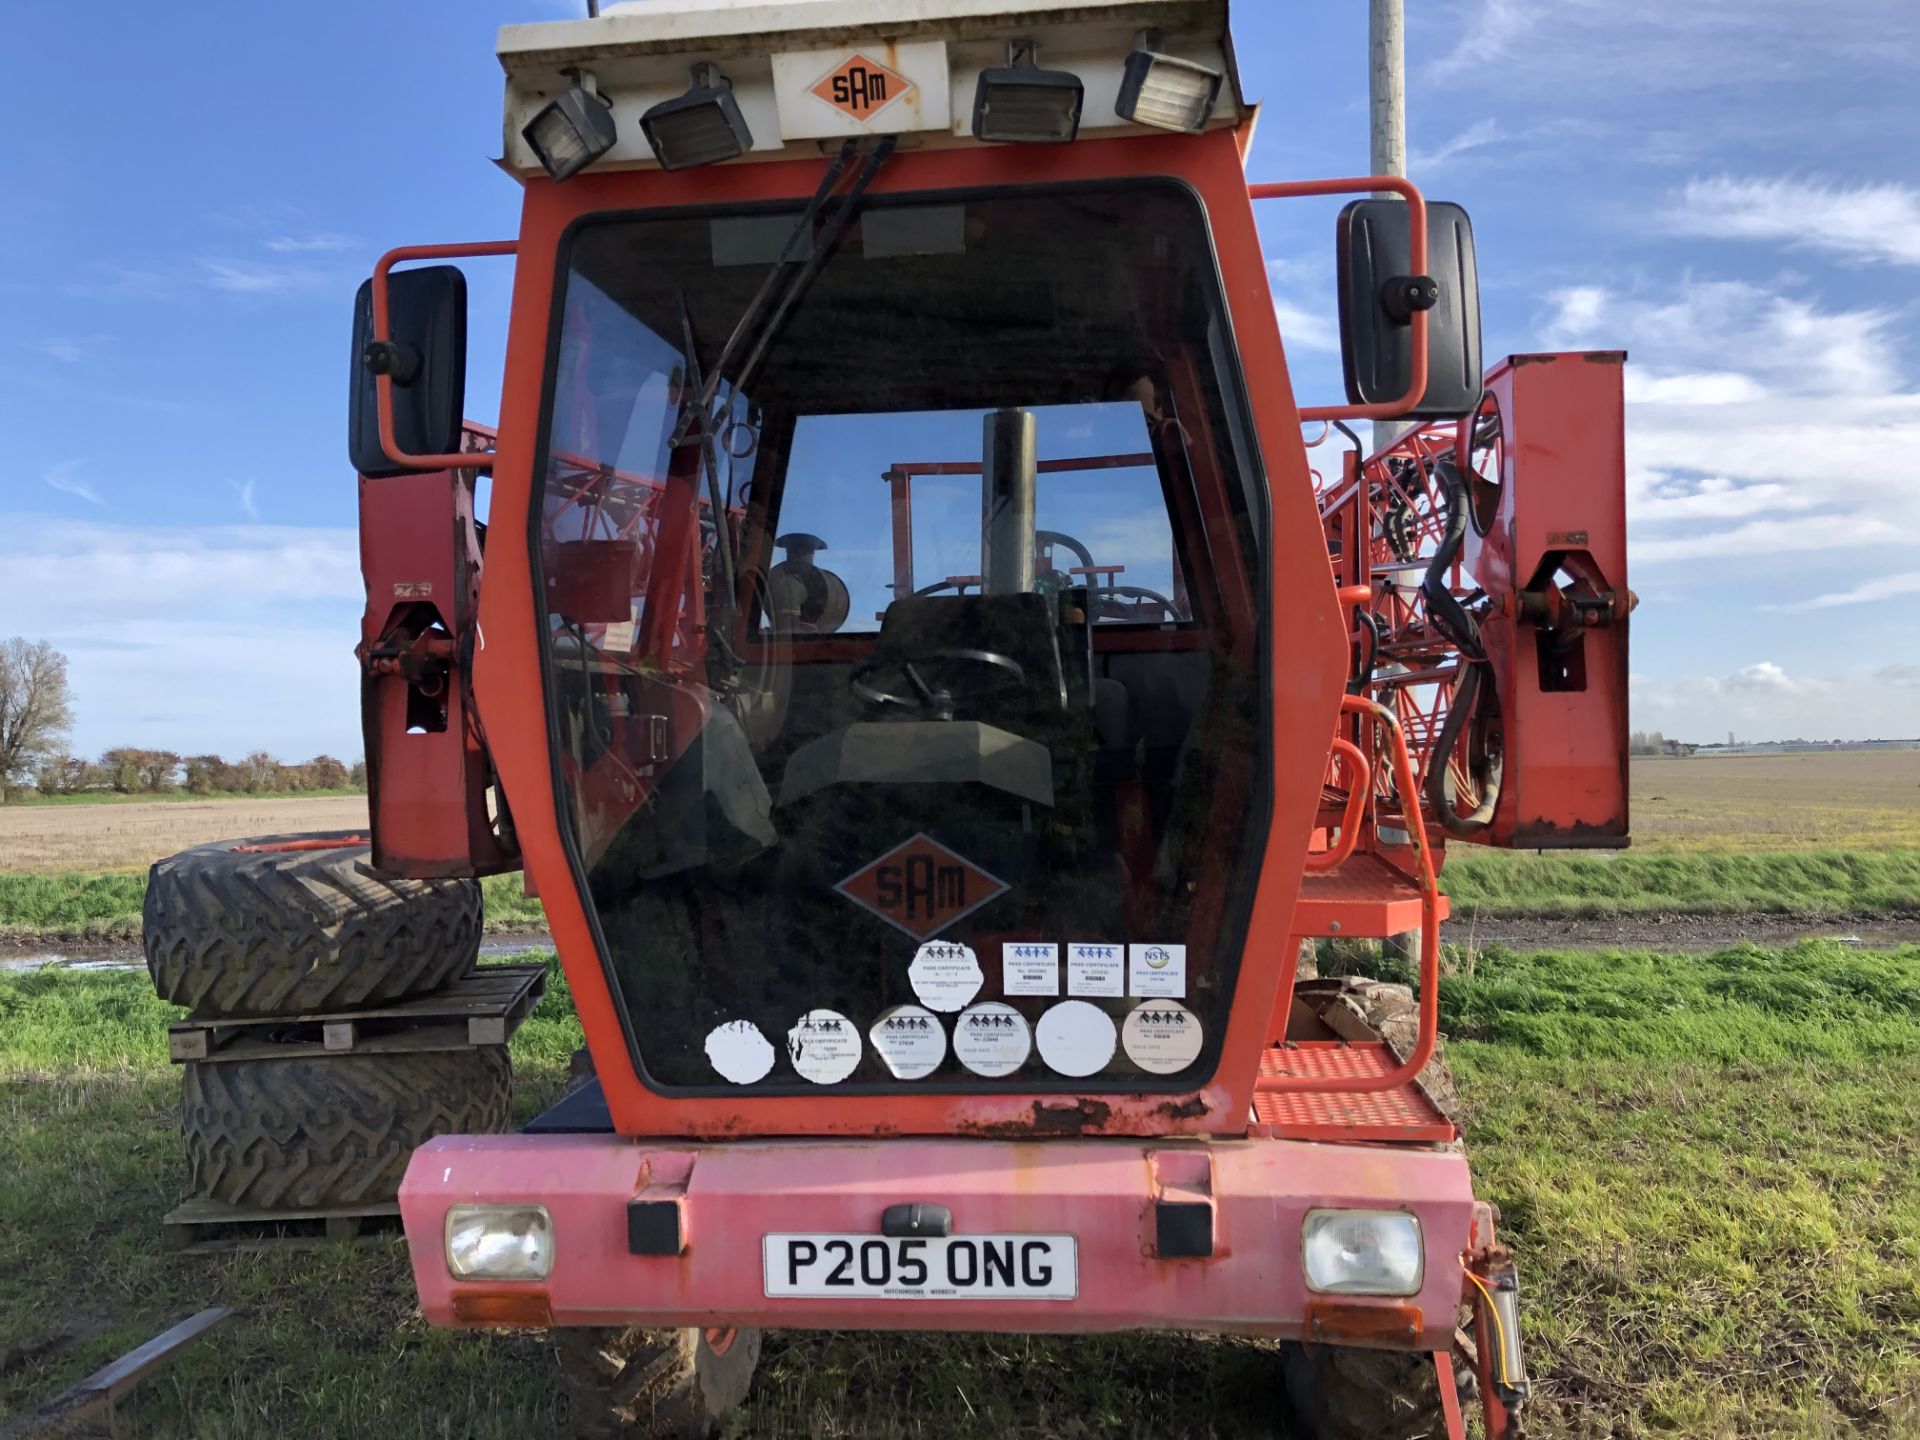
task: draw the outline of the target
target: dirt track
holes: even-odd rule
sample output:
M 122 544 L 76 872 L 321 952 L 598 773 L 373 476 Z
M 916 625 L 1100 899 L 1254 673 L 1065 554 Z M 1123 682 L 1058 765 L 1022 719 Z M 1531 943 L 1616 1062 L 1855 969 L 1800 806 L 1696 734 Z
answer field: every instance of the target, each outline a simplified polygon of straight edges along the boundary
M 306 798 L 177 800 L 127 803 L 0 806 L 0 871 L 100 870 L 141 867 L 190 846 L 219 839 L 357 828 L 367 824 L 366 797 L 349 795 Z
M 1920 912 L 1896 912 L 1841 915 L 1645 913 L 1603 917 L 1547 917 L 1523 916 L 1452 921 L 1443 926 L 1443 940 L 1454 945 L 1500 944 L 1512 949 L 1646 949 L 1673 952 L 1716 949 L 1745 941 L 1774 947 L 1806 938 L 1842 938 L 1873 946 L 1920 943 Z

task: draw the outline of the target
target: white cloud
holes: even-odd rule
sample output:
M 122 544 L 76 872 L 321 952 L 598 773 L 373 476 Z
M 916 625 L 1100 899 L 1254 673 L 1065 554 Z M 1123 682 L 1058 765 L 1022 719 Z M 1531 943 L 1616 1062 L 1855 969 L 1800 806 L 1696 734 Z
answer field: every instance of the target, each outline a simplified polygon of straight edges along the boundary
M 1798 248 L 1824 249 L 1850 259 L 1920 266 L 1920 189 L 1897 183 L 1845 185 L 1829 182 L 1783 178 L 1738 179 L 1726 176 L 1689 181 L 1664 221 L 1676 234 L 1779 242 Z
M 95 358 L 100 348 L 107 340 L 103 335 L 51 337 L 42 341 L 39 348 L 43 354 L 64 364 L 72 365 L 85 363 Z
M 88 484 L 79 478 L 78 472 L 84 462 L 77 460 L 67 460 L 54 464 L 43 477 L 45 483 L 53 489 L 79 498 L 95 505 L 100 505 L 104 503 L 98 493 Z
M 1878 577 L 1861 583 L 1848 590 L 1828 593 L 1790 604 L 1764 606 L 1768 610 L 1804 611 L 1840 607 L 1873 602 L 1906 595 L 1920 595 L 1920 570 Z
M 1337 323 L 1331 315 L 1307 309 L 1275 295 L 1274 306 L 1283 340 L 1290 348 L 1336 353 L 1340 347 Z
M 1340 342 L 1334 308 L 1336 302 L 1331 247 L 1291 256 L 1269 258 L 1265 263 L 1283 343 L 1291 350 L 1338 353 Z
M 1407 158 L 1407 172 L 1417 178 L 1424 173 L 1438 168 L 1457 156 L 1485 147 L 1505 138 L 1505 134 L 1495 120 L 1489 118 L 1476 121 L 1431 151 L 1409 150 Z
M 1907 541 L 1920 530 L 1920 489 L 1891 457 L 1920 450 L 1920 394 L 1904 376 L 1895 315 L 1878 308 L 1831 310 L 1783 285 L 1772 289 L 1744 282 L 1683 280 L 1670 291 L 1637 295 L 1588 284 L 1552 293 L 1542 332 L 1547 348 L 1627 348 L 1631 357 L 1626 371 L 1628 507 L 1633 565 L 1777 557 L 1766 579 L 1781 603 L 1793 603 L 1794 559 L 1813 552 L 1877 551 Z
M 1857 86 L 1863 73 L 1899 73 L 1920 51 L 1920 34 L 1911 0 L 1826 0 L 1817 11 L 1801 0 L 1521 0 L 1462 0 L 1429 16 L 1410 15 L 1409 56 L 1439 51 L 1439 58 L 1423 68 L 1414 60 L 1417 79 L 1456 83 L 1494 77 L 1509 94 L 1604 94 L 1615 107 L 1625 95 L 1673 94 L 1702 95 L 1727 87 L 1753 89 L 1791 67 L 1798 77 L 1846 74 Z M 1714 126 L 1695 126 L 1696 138 L 1723 139 L 1728 115 L 1716 114 Z
M 1912 670 L 1920 681 L 1920 667 L 1884 667 L 1879 671 L 1820 676 L 1797 674 L 1770 660 L 1759 660 L 1724 676 L 1630 677 L 1632 724 L 1637 728 L 1659 729 L 1671 736 L 1696 741 L 1719 740 L 1730 728 L 1744 740 L 1910 738 L 1920 735 L 1920 719 L 1910 699 L 1890 692 L 1914 681 L 1888 671 Z
M 235 492 L 242 510 L 250 519 L 258 520 L 259 514 L 255 500 L 255 481 L 250 478 L 243 482 L 228 480 L 228 484 Z
M 1908 664 L 1895 664 L 1882 667 L 1874 673 L 1874 678 L 1882 683 L 1905 687 L 1920 688 L 1920 665 Z
M 0 574 L 0 608 L 10 631 L 48 640 L 68 655 L 76 698 L 75 749 L 88 754 L 116 744 L 150 744 L 185 751 L 239 752 L 264 747 L 286 756 L 359 753 L 357 665 L 352 654 L 364 597 L 353 530 L 256 525 L 195 527 L 126 526 L 53 520 L 43 515 L 0 515 L 0 532 L 19 538 Z
M 306 265 L 294 264 L 206 259 L 200 262 L 203 282 L 212 288 L 231 293 L 254 295 L 284 294 L 315 289 L 330 283 L 332 279 L 326 273 Z
M 352 238 L 344 235 L 323 232 L 304 236 L 278 236 L 264 241 L 265 248 L 274 253 L 288 254 L 336 252 L 348 248 L 355 243 Z

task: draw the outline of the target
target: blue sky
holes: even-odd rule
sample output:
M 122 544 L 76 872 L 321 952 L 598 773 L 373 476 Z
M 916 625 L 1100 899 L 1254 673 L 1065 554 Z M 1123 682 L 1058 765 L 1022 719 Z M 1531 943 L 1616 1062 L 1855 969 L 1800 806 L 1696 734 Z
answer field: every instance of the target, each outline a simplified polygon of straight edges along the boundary
M 0 71 L 16 113 L 0 239 L 0 632 L 49 638 L 71 656 L 82 752 L 128 742 L 187 750 L 357 754 L 355 489 L 342 444 L 352 289 L 389 244 L 512 235 L 518 187 L 496 169 L 501 78 L 491 47 L 499 23 L 576 13 L 558 2 L 140 6 L 13 6 Z M 1635 723 L 1695 738 L 1920 734 L 1920 644 L 1907 613 L 1920 591 L 1920 193 L 1912 158 L 1920 149 L 1920 9 L 1907 0 L 1464 0 L 1409 5 L 1411 171 L 1432 196 L 1463 201 L 1477 222 L 1488 355 L 1561 346 L 1629 349 Z M 1258 180 L 1358 172 L 1366 162 L 1365 5 L 1239 3 L 1235 29 L 1247 88 L 1267 102 L 1250 170 Z M 1333 398 L 1331 206 L 1264 217 L 1276 299 L 1303 401 Z M 505 266 L 474 262 L 470 412 L 492 418 L 504 328 Z

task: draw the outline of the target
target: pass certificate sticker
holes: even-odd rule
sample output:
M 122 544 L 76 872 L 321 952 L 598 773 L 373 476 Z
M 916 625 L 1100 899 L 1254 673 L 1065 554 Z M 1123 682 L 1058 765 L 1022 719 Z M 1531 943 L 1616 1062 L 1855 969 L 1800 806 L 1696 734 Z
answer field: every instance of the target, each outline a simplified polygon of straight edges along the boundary
M 1197 1016 L 1181 1004 L 1170 1001 L 1150 1001 L 1129 1012 L 1122 1026 L 1122 1044 L 1127 1056 L 1143 1069 L 1154 1074 L 1174 1074 L 1190 1066 L 1198 1058 L 1203 1042 L 1202 1026 Z
M 1186 993 L 1186 946 L 1182 944 L 1130 944 L 1128 948 L 1129 994 L 1142 997 L 1184 997 Z
M 1003 973 L 1003 994 L 1010 996 L 1032 996 L 1051 997 L 1059 995 L 1059 946 L 1054 943 L 1028 942 L 1007 942 L 1002 945 Z
M 1072 999 L 1050 1007 L 1041 1017 L 1036 1026 L 1036 1042 L 1043 1061 L 1058 1074 L 1075 1078 L 1089 1076 L 1103 1069 L 1113 1057 L 1117 1041 L 1116 1025 L 1105 1011 L 1089 1001 Z
M 1025 1063 L 1031 1050 L 1031 1030 L 1024 1016 L 1010 1006 L 997 1002 L 983 1002 L 964 1011 L 956 1020 L 953 1041 L 954 1054 L 968 1070 L 983 1077 L 996 1078 L 1011 1074 Z
M 1119 997 L 1125 996 L 1125 947 L 1115 944 L 1075 942 L 1069 944 L 1067 965 L 1068 993 L 1075 996 Z
M 704 1048 L 712 1066 L 728 1082 L 744 1085 L 758 1082 L 769 1073 L 775 1061 L 774 1047 L 754 1023 L 742 1018 L 718 1025 L 707 1035 Z
M 945 941 L 930 941 L 920 946 L 908 970 L 909 980 L 918 999 L 933 1011 L 948 1013 L 960 1011 L 977 995 L 984 981 L 984 975 L 974 951 L 967 945 Z
M 797 1073 L 815 1084 L 834 1084 L 845 1080 L 858 1066 L 861 1056 L 861 1043 L 858 1030 L 848 1018 L 833 1010 L 817 1009 L 805 1013 L 789 1031 L 787 1037 L 789 1056 Z
M 945 1059 L 947 1044 L 943 1022 L 928 1010 L 912 1005 L 901 1005 L 887 1011 L 869 1028 L 868 1039 L 877 1055 L 896 1078 L 906 1080 L 922 1079 L 933 1073 Z

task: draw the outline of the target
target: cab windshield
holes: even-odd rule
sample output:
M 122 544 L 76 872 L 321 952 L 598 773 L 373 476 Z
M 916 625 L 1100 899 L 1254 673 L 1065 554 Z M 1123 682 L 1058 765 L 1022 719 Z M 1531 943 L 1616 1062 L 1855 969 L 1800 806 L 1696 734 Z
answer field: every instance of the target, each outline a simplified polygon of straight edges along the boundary
M 761 363 L 710 374 L 801 215 L 799 205 L 722 213 L 609 215 L 577 223 L 565 241 L 535 518 L 548 702 L 563 823 L 643 1079 L 659 1090 L 1189 1089 L 1208 1078 L 1227 1015 L 1265 828 L 1268 784 L 1262 614 L 1263 494 L 1203 210 L 1183 186 L 1161 182 L 869 200 L 766 340 Z M 685 423 L 701 383 L 716 387 L 709 424 Z

